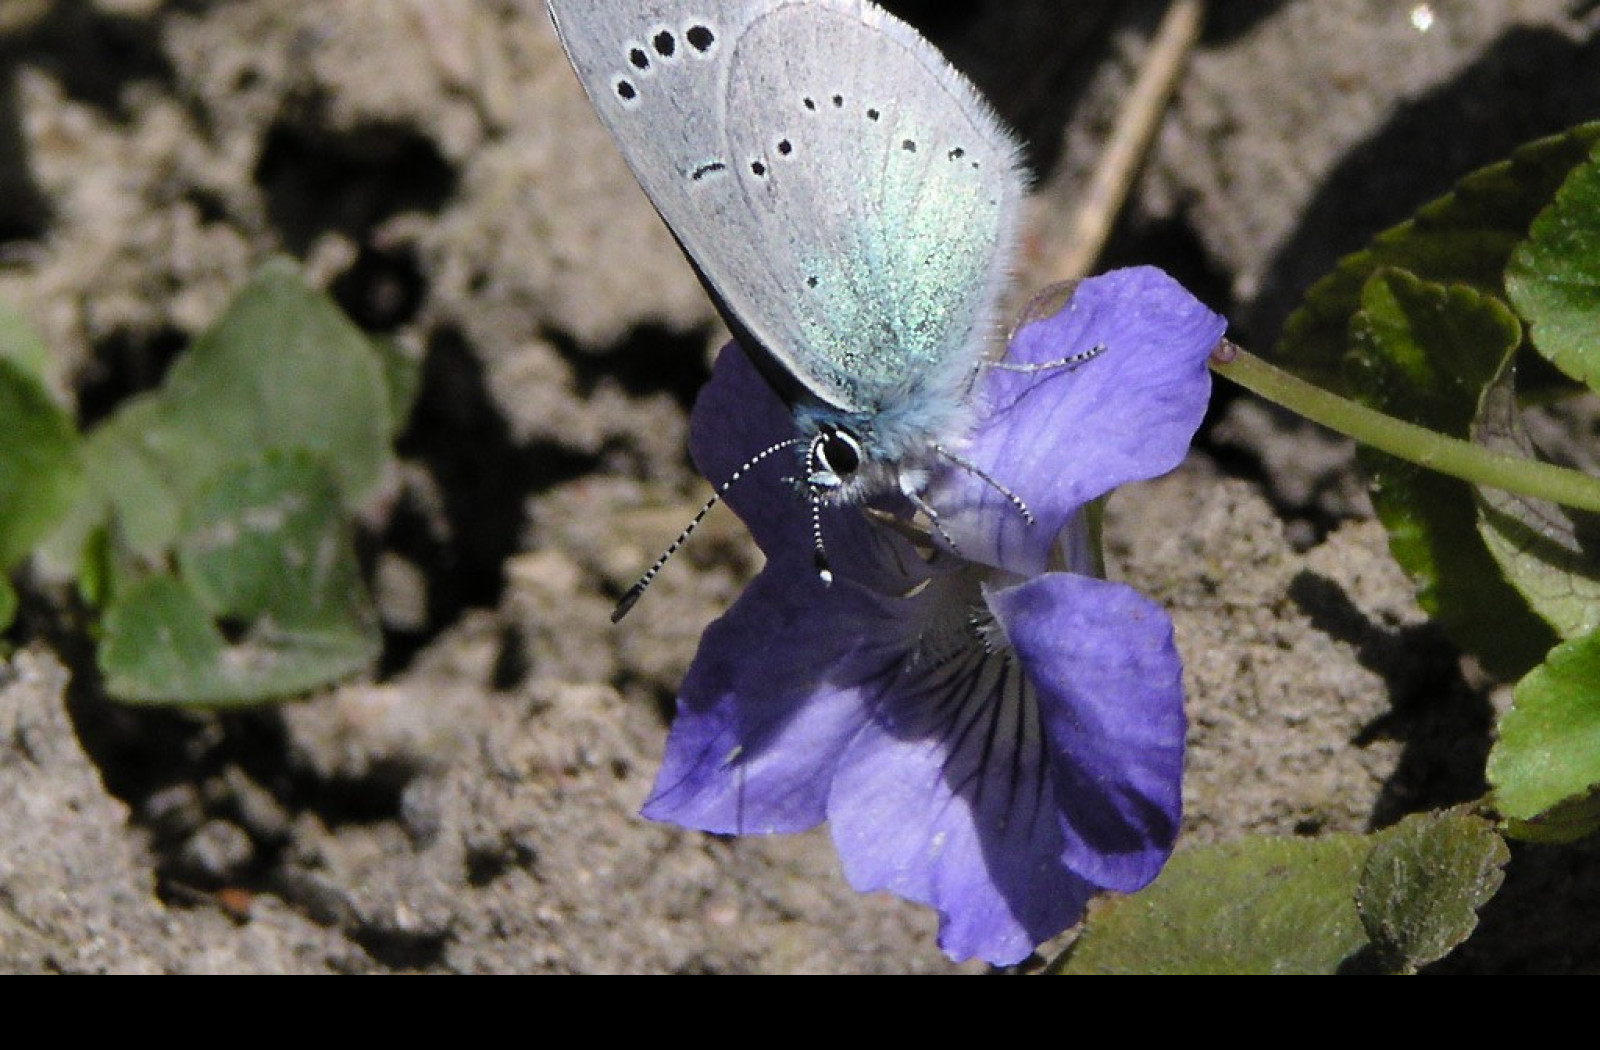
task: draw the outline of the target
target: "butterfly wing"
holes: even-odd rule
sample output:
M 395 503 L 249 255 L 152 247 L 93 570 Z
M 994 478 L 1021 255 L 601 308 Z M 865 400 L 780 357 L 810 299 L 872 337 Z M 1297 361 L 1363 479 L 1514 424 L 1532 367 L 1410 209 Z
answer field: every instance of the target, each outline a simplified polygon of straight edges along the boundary
M 916 31 L 862 0 L 739 0 L 735 2 L 547 0 L 567 55 L 641 185 L 738 328 L 817 400 L 840 411 L 895 418 L 932 432 L 938 403 L 953 398 L 993 333 L 993 307 L 1003 283 L 1023 185 L 1014 144 L 970 85 Z

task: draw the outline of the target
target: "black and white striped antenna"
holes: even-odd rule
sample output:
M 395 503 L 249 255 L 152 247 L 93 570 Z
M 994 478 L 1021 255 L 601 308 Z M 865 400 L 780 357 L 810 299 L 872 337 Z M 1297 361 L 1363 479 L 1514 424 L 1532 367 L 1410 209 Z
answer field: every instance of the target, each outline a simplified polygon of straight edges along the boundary
M 611 615 L 611 623 L 618 623 L 633 607 L 667 562 L 682 546 L 710 511 L 747 472 L 775 453 L 807 443 L 809 439 L 797 437 L 773 444 L 754 455 L 733 472 L 731 476 L 720 485 L 688 524 L 642 576 L 632 585 L 615 606 Z

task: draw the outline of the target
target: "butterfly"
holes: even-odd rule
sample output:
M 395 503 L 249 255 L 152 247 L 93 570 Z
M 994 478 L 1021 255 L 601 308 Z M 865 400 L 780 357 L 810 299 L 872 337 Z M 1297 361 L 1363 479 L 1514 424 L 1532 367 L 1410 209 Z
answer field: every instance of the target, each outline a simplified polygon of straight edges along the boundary
M 738 343 L 793 412 L 797 437 L 753 455 L 746 468 L 785 447 L 803 450 L 803 484 L 816 524 L 822 503 L 863 501 L 897 491 L 937 521 L 920 494 L 940 458 L 975 471 L 948 446 L 970 423 L 972 380 L 993 344 L 1026 181 L 1017 144 L 973 87 L 916 30 L 866 0 L 546 0 L 563 48 L 606 129 L 713 298 Z M 618 620 L 709 508 L 710 503 L 618 606 Z M 819 573 L 830 580 L 820 526 L 814 528 Z

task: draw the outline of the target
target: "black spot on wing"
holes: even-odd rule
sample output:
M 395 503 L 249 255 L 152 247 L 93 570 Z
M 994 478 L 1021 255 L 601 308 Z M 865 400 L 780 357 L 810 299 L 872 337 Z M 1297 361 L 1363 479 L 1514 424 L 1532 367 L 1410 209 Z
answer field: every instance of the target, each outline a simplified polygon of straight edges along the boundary
M 694 24 L 684 34 L 685 38 L 693 50 L 702 55 L 707 54 L 716 43 L 716 35 L 711 28 L 703 24 Z

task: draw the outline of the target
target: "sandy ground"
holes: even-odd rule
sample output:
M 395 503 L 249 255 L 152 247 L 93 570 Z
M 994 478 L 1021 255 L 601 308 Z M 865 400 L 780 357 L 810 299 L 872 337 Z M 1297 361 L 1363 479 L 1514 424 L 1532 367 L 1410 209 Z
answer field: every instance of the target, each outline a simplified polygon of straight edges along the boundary
M 423 362 L 425 386 L 386 499 L 366 516 L 363 541 L 389 644 L 372 675 L 284 706 L 220 715 L 128 710 L 102 695 L 77 612 L 48 581 L 28 587 L 0 685 L 0 970 L 32 972 L 982 972 L 943 958 L 928 910 L 847 889 L 825 833 L 731 841 L 651 824 L 636 816 L 659 757 L 672 698 L 703 626 L 730 603 L 759 560 L 733 517 L 717 514 L 620 629 L 607 622 L 612 600 L 703 498 L 684 451 L 687 409 L 723 334 L 698 285 L 602 132 L 532 0 L 4 0 L 0 5 L 0 297 L 23 311 L 50 343 L 52 382 L 89 423 L 160 374 L 268 253 L 287 250 L 369 330 L 391 336 Z M 1494 714 L 1507 693 L 1459 658 L 1417 608 L 1365 501 L 1348 447 L 1222 389 L 1194 455 L 1175 475 L 1118 494 L 1109 521 L 1112 571 L 1167 605 L 1186 659 L 1191 730 L 1184 843 L 1382 827 L 1407 812 L 1478 797 Z M 1518 142 L 1600 113 L 1600 32 L 1592 6 L 1547 0 L 1442 0 L 1427 33 L 1388 0 L 1231 0 L 1215 13 L 1104 262 L 1160 264 L 1229 317 L 1236 342 L 1265 346 L 1303 286 L 1367 237 Z M 1160 4 L 1009 0 L 892 5 L 942 45 L 1029 139 L 1038 179 L 1018 288 L 1037 288 Z M 1578 972 L 1600 964 L 1594 848 L 1516 850 L 1506 888 L 1442 972 Z

